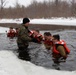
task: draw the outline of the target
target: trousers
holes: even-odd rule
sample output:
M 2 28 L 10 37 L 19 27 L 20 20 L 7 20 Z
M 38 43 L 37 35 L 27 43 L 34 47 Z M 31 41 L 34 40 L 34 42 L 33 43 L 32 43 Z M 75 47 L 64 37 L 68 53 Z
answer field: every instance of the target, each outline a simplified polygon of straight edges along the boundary
M 19 47 L 18 52 L 19 53 L 18 57 L 23 60 L 30 61 L 31 61 L 31 59 L 29 55 L 29 51 L 28 48 L 24 47 Z

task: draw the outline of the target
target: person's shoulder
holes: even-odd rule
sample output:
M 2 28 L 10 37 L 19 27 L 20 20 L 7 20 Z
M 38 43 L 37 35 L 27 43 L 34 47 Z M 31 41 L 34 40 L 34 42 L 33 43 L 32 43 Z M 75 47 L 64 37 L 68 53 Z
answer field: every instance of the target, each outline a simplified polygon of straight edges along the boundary
M 21 24 L 19 27 L 19 29 L 24 30 L 26 28 Z
M 59 44 L 57 47 L 57 50 L 61 50 L 64 49 L 64 46 Z

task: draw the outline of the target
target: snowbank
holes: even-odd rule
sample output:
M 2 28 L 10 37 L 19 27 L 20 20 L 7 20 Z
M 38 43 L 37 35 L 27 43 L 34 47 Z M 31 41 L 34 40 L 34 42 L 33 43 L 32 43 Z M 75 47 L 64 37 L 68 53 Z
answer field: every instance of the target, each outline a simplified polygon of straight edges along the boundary
M 64 71 L 59 71 L 50 69 L 46 69 L 42 67 L 37 66 L 29 62 L 23 61 L 17 58 L 17 56 L 11 51 L 5 50 L 1 50 L 0 53 L 0 75 L 61 75 L 59 74 L 64 75 L 76 75 L 76 72 L 72 71 L 74 72 Z
M 48 24 L 61 25 L 65 25 L 72 26 L 76 26 L 76 19 L 74 18 L 53 18 L 51 19 L 32 19 L 30 23 L 35 24 Z
M 13 52 L 9 51 L 7 51 L 1 50 L 0 53 L 0 75 L 27 75 L 24 69 L 21 65 L 21 64 Z
M 69 25 L 76 26 L 76 18 L 66 18 L 60 17 L 62 18 L 56 18 L 44 19 L 45 18 L 39 19 L 30 19 L 30 23 L 33 24 L 49 24 L 62 25 Z M 20 19 L 0 19 L 0 23 L 22 23 L 22 18 L 18 18 Z

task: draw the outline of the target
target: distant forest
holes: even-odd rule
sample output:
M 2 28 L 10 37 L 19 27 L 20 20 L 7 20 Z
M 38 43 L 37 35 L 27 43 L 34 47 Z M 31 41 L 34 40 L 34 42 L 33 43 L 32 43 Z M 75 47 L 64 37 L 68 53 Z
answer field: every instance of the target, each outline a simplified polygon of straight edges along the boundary
M 76 4 L 75 0 L 70 0 L 72 1 L 69 0 L 69 2 L 67 2 L 63 0 L 64 1 L 58 0 L 52 0 L 54 1 L 47 0 L 49 1 L 44 0 L 43 2 L 38 2 L 35 0 L 33 0 L 31 4 L 30 5 L 26 7 L 22 5 L 21 5 L 16 1 L 15 7 L 14 8 L 10 7 L 9 8 L 5 8 L 6 3 L 7 4 L 6 0 L 0 0 L 0 18 L 20 18 L 24 17 L 35 18 L 44 18 L 59 17 L 67 17 L 65 18 L 70 17 L 76 17 Z

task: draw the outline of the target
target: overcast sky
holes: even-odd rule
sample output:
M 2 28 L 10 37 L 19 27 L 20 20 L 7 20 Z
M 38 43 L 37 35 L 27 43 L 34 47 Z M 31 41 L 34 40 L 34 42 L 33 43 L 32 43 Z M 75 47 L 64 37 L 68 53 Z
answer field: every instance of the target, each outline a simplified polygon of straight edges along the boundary
M 15 5 L 16 1 L 18 1 L 19 4 L 27 6 L 34 0 L 5 0 L 7 1 L 6 7 L 12 6 L 13 8 Z M 35 0 L 39 2 L 45 1 L 43 0 Z M 47 1 L 49 0 L 44 0 Z
M 28 6 L 33 0 L 6 0 L 7 4 L 6 4 L 6 7 L 8 7 L 11 6 L 14 7 L 15 6 L 16 1 L 18 1 L 19 4 L 21 5 Z M 43 1 L 49 1 L 49 0 L 35 0 L 39 2 L 43 2 Z M 50 0 L 51 1 L 51 0 Z M 66 1 L 66 0 L 65 1 Z M 69 0 L 68 1 L 69 1 Z

